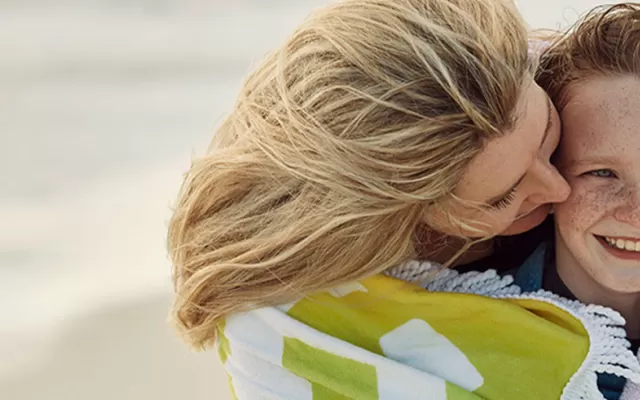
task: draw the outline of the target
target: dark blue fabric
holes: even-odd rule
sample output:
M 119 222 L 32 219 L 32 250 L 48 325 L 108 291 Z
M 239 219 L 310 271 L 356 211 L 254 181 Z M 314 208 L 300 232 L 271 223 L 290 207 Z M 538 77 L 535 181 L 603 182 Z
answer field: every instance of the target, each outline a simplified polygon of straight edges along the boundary
M 539 290 L 543 287 L 543 277 L 546 254 L 547 247 L 547 243 L 541 243 L 536 249 L 524 262 L 521 266 L 513 270 L 509 274 L 513 276 L 515 284 L 521 288 L 523 292 L 535 292 Z

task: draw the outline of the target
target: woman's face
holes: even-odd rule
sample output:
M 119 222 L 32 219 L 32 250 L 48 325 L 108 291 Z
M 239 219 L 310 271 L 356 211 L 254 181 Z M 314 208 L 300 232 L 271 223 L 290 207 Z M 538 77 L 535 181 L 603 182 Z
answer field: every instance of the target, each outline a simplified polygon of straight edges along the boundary
M 474 237 L 502 234 L 511 235 L 521 233 L 531 229 L 541 223 L 549 213 L 551 203 L 563 202 L 569 195 L 569 186 L 550 162 L 550 158 L 558 145 L 560 137 L 560 123 L 558 114 L 545 92 L 531 80 L 521 98 L 519 106 L 520 116 L 515 129 L 507 134 L 488 143 L 483 150 L 471 163 L 456 190 L 455 195 L 463 200 L 481 204 L 481 209 L 460 204 L 454 200 L 447 200 L 439 207 L 427 211 L 427 222 L 431 228 L 448 235 Z M 468 221 L 476 221 L 472 226 L 484 233 L 475 233 L 470 230 L 461 229 L 449 219 L 449 215 Z
M 603 77 L 582 81 L 571 86 L 567 92 L 568 102 L 562 113 L 564 135 L 558 152 L 557 163 L 560 170 L 567 179 L 572 189 L 572 193 L 567 201 L 557 206 L 555 214 L 559 262 L 569 263 L 580 266 L 589 277 L 604 287 L 617 292 L 637 292 L 640 287 L 640 80 L 633 77 Z

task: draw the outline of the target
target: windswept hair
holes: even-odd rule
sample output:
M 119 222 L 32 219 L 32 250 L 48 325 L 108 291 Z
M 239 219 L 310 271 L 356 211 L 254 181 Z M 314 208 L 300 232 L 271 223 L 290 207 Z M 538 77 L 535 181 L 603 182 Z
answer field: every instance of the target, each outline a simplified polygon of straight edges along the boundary
M 194 347 L 204 347 L 216 337 L 216 326 L 232 313 L 288 302 L 307 294 L 373 275 L 407 260 L 415 254 L 414 235 L 427 207 L 451 195 L 471 160 L 480 152 L 486 142 L 512 129 L 518 118 L 517 105 L 531 71 L 528 59 L 526 27 L 511 0 L 344 0 L 316 11 L 296 29 L 283 46 L 265 59 L 244 83 L 231 113 L 216 132 L 208 155 L 194 161 L 185 179 L 169 229 L 168 245 L 174 268 L 175 299 L 174 314 L 179 327 Z
M 561 111 L 566 105 L 567 88 L 576 81 L 599 76 L 618 76 L 629 75 L 640 77 L 640 2 L 631 2 L 596 7 L 579 19 L 573 27 L 563 34 L 551 39 L 549 44 L 541 55 L 539 68 L 536 79 L 547 92 Z

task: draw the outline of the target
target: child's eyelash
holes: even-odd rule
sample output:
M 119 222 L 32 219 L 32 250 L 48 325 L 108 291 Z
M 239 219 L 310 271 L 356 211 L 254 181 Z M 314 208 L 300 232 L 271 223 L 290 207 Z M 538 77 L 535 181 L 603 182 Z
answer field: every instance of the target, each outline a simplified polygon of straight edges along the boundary
M 601 178 L 615 178 L 617 177 L 616 173 L 609 169 L 604 168 L 606 169 L 600 169 L 589 171 L 583 174 L 586 175 Z
M 501 199 L 491 204 L 490 205 L 492 209 L 499 210 L 507 207 L 512 203 L 515 198 L 515 194 L 516 190 L 514 187 L 514 189 Z

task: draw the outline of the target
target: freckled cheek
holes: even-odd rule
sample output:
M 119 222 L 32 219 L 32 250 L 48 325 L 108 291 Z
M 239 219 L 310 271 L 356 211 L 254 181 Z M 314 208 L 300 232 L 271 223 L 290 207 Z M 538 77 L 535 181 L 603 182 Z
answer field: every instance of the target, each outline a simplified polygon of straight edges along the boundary
M 577 231 L 582 232 L 587 230 L 600 220 L 606 214 L 613 203 L 611 192 L 600 188 L 588 187 L 585 185 L 572 185 L 572 191 L 570 197 L 563 203 L 556 205 L 555 218 L 559 229 L 563 231 Z

